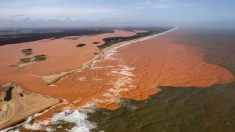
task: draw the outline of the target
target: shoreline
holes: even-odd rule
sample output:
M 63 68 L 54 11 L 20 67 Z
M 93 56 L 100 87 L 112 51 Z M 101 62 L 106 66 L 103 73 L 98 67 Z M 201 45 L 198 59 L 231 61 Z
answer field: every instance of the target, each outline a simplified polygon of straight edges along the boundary
M 92 59 L 84 63 L 81 68 L 75 69 L 69 71 L 61 72 L 57 74 L 48 75 L 44 76 L 42 76 L 43 81 L 48 85 L 52 85 L 65 77 L 76 72 L 82 72 L 82 71 L 90 69 L 94 63 L 98 60 L 107 52 L 111 50 L 120 48 L 134 43 L 139 42 L 156 37 L 161 36 L 168 33 L 178 29 L 178 27 L 174 27 L 174 28 L 163 32 L 148 36 L 132 40 L 124 42 L 122 42 L 115 44 L 100 51 L 101 52 Z
M 93 67 L 93 66 L 96 62 L 98 60 L 103 57 L 103 54 L 104 56 L 106 52 L 107 53 L 111 51 L 134 43 L 139 42 L 156 37 L 163 35 L 172 31 L 176 30 L 177 29 L 175 26 L 175 28 L 165 31 L 164 32 L 152 35 L 140 38 L 128 41 L 119 43 L 116 44 L 106 48 L 100 51 L 101 52 L 92 59 L 84 63 L 81 68 L 80 68 L 65 72 L 62 72 L 58 74 L 55 74 L 47 76 L 42 76 L 43 80 L 44 81 L 48 84 L 46 85 L 53 85 L 53 83 L 55 83 L 60 80 L 67 76 L 76 72 L 81 72 L 85 70 L 87 70 Z M 32 120 L 36 117 L 38 117 L 35 115 L 40 115 L 47 112 L 48 110 L 52 109 L 58 105 L 62 104 L 60 103 L 57 104 L 43 110 L 41 111 L 43 112 L 36 113 L 31 116 L 25 118 L 26 121 L 22 123 L 18 124 L 15 126 L 10 127 L 10 129 L 27 123 L 28 120 L 26 120 L 30 117 L 32 117 L 31 121 Z M 7 128 L 3 130 L 9 130 L 9 128 Z M 49 81 L 44 79 L 47 78 L 45 79 L 50 79 Z
M 13 126 L 17 126 L 22 123 L 28 121 L 27 119 L 35 115 L 35 113 L 41 113 L 41 112 L 46 110 L 52 108 L 57 105 L 60 104 L 60 99 L 56 98 L 46 95 L 44 95 L 37 93 L 27 91 L 20 87 L 12 83 L 10 84 L 6 84 L 8 88 L 12 88 L 11 95 L 9 96 L 9 100 L 5 100 L 5 97 L 3 102 L 1 102 L 3 108 L 5 108 L 0 111 L 1 112 L 0 114 L 7 112 L 8 113 L 7 116 L 3 117 L 1 121 L 0 122 L 1 124 L 0 129 L 4 129 L 1 131 L 7 130 Z M 17 110 L 17 108 L 21 108 L 21 111 Z M 18 114 L 23 114 L 21 115 L 15 116 Z M 26 102 L 26 104 L 22 104 L 25 102 Z M 4 92 L 5 92 L 4 90 L 1 94 Z M 14 118 L 12 117 L 17 116 Z M 23 112 L 22 110 L 23 108 Z
M 13 124 L 12 126 L 4 128 L 1 130 L 0 131 L 6 132 L 10 130 L 24 125 L 31 122 L 31 121 L 40 116 L 43 115 L 43 114 L 48 112 L 48 111 L 60 106 L 61 105 L 69 103 L 66 101 L 68 100 L 64 100 L 63 98 L 63 102 L 60 102 L 54 105 L 40 111 L 40 112 L 32 114 L 33 115 L 26 117 L 28 118 L 22 119 L 22 120 L 21 122 Z

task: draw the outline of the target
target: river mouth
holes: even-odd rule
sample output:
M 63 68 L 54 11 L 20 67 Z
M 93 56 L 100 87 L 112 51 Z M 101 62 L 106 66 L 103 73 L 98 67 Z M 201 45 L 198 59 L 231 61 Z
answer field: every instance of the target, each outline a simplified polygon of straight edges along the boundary
M 234 101 L 228 101 L 233 99 L 234 92 L 233 88 L 234 86 L 233 77 L 234 69 L 229 68 L 225 69 L 222 65 L 216 65 L 217 63 L 208 63 L 202 51 L 198 53 L 202 48 L 196 51 L 194 45 L 185 46 L 180 43 L 175 43 L 164 36 L 157 38 L 151 38 L 143 42 L 137 42 L 131 45 L 111 50 L 105 53 L 90 70 L 73 74 L 55 83 L 57 89 L 68 86 L 74 89 L 70 93 L 70 98 L 61 111 L 55 111 L 52 117 L 44 121 L 34 122 L 24 125 L 24 128 L 36 130 L 42 126 L 47 127 L 42 130 L 52 131 L 63 130 L 67 129 L 73 131 L 150 131 L 154 130 L 159 131 L 188 131 L 193 130 L 198 131 L 229 130 L 233 129 L 233 115 L 232 111 L 234 108 Z
M 104 107 L 112 109 L 117 109 L 118 107 L 117 103 L 119 102 L 119 92 L 125 91 L 125 89 L 122 90 L 123 86 L 132 81 L 129 77 L 133 76 L 131 72 L 134 68 L 124 65 L 120 64 L 113 64 L 116 66 L 110 66 L 108 63 L 107 67 L 101 64 L 100 63 L 108 59 L 112 59 L 109 57 L 114 53 L 116 49 L 123 46 L 128 45 L 137 41 L 143 41 L 150 38 L 156 35 L 155 33 L 150 35 L 145 36 L 138 36 L 141 38 L 135 38 L 132 40 L 118 44 L 118 45 L 110 48 L 110 50 L 103 50 L 106 52 L 101 54 L 102 58 L 101 61 L 97 59 L 92 60 L 91 65 L 90 63 L 86 71 L 78 71 L 68 76 L 63 77 L 57 81 L 53 82 L 53 84 L 48 86 L 46 90 L 51 90 L 56 89 L 55 93 L 60 94 L 58 95 L 66 96 L 65 99 L 61 98 L 62 102 L 56 106 L 50 109 L 46 110 L 41 113 L 31 116 L 27 121 L 16 127 L 6 129 L 6 131 L 11 130 L 18 130 L 22 131 L 27 130 L 38 130 L 51 131 L 64 130 L 66 129 L 74 131 L 89 131 L 90 129 L 95 127 L 95 125 L 87 120 L 87 113 L 90 113 L 90 109 L 94 109 L 97 107 Z M 96 76 L 97 72 L 105 75 L 102 71 L 98 69 L 107 69 L 107 75 L 114 80 L 109 80 L 105 82 L 101 82 L 102 85 L 105 85 L 106 89 L 102 87 L 98 87 L 98 85 L 103 79 Z M 95 84 L 89 88 L 96 88 L 94 89 L 87 89 L 87 84 Z M 58 92 L 57 90 L 64 90 L 64 92 Z M 93 66 L 93 61 L 98 64 Z M 109 96 L 112 95 L 117 96 L 114 98 Z M 68 87 L 73 88 L 69 91 Z M 45 89 L 40 89 L 45 92 Z M 161 29 L 158 33 L 163 31 Z M 41 78 L 37 75 L 38 79 Z M 104 54 L 104 58 L 102 55 Z M 85 84 L 83 83 L 85 80 Z M 97 88 L 99 88 L 97 92 Z
M 125 101 L 118 110 L 112 111 L 105 109 L 100 109 L 95 113 L 89 114 L 90 120 L 96 122 L 97 126 L 93 131 L 98 131 L 115 132 L 119 131 L 126 132 L 132 131 L 139 132 L 144 131 L 148 132 L 155 131 L 163 131 L 167 132 L 176 131 L 192 131 L 199 132 L 197 131 L 217 132 L 224 131 L 233 132 L 235 129 L 235 112 L 234 114 L 235 104 L 234 98 L 235 92 L 235 81 L 230 82 L 232 83 L 215 85 L 204 88 L 192 87 L 160 87 L 161 91 L 156 94 L 151 96 L 146 100 L 142 101 L 130 100 Z M 235 48 L 233 34 L 234 36 L 234 31 L 207 30 L 195 30 L 185 29 L 183 30 L 177 30 L 175 34 L 173 33 L 168 34 L 164 37 L 169 38 L 169 37 L 182 44 L 189 45 L 200 49 L 204 60 L 209 63 L 218 65 L 227 68 L 234 76 L 235 72 L 235 66 L 234 55 Z

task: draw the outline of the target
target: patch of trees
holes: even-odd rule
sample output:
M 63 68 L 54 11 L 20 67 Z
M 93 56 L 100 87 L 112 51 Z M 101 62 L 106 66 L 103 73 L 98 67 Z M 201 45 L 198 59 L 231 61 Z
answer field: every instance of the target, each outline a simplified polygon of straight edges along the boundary
M 76 45 L 76 47 L 83 47 L 87 44 L 81 44 L 83 43 Z
M 90 35 L 106 33 L 110 33 L 113 32 L 113 29 L 103 28 L 105 29 L 86 28 L 88 29 L 18 29 L 6 31 L 0 31 L 0 46 L 8 44 L 13 44 L 18 43 L 35 41 L 44 39 L 48 39 L 52 38 L 55 39 L 62 38 L 68 36 L 75 36 Z
M 104 38 L 103 40 L 105 43 L 101 45 L 97 46 L 101 51 L 103 49 L 109 47 L 117 43 L 118 43 L 122 42 L 136 39 L 148 36 L 155 34 L 156 34 L 169 30 L 169 28 L 158 28 L 156 29 L 150 29 L 146 31 L 148 32 L 138 33 L 136 35 L 128 37 L 114 37 Z

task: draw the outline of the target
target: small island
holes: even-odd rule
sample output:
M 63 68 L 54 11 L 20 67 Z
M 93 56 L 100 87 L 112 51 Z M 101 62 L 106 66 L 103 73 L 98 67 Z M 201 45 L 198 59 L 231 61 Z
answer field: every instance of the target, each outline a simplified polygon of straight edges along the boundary
M 99 44 L 101 42 L 94 42 L 91 44 Z
M 33 53 L 33 49 L 29 48 L 21 50 L 24 55 L 27 56 L 29 57 L 27 57 L 20 59 L 20 63 L 19 61 L 17 65 L 19 67 L 24 67 L 35 62 L 43 61 L 47 59 L 47 56 L 43 54 L 36 55 L 32 57 L 29 56 L 32 55 Z
M 38 55 L 35 55 L 34 57 L 34 61 L 43 61 L 47 59 L 46 55 L 42 54 Z
M 33 51 L 31 48 L 26 48 L 28 49 L 23 49 L 22 52 L 25 56 L 33 54 L 32 50 Z
M 86 44 L 81 43 L 81 44 L 76 45 L 76 47 L 84 47 Z

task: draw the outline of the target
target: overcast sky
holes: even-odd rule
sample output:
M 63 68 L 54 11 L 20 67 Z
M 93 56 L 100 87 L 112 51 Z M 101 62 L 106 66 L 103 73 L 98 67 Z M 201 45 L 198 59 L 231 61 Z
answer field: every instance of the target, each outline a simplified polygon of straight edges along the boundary
M 193 25 L 200 26 L 234 26 L 235 20 L 235 0 L 0 0 L 0 27 L 50 27 L 75 26 L 79 27 L 90 26 L 156 26 L 161 25 L 184 26 L 189 26 Z

